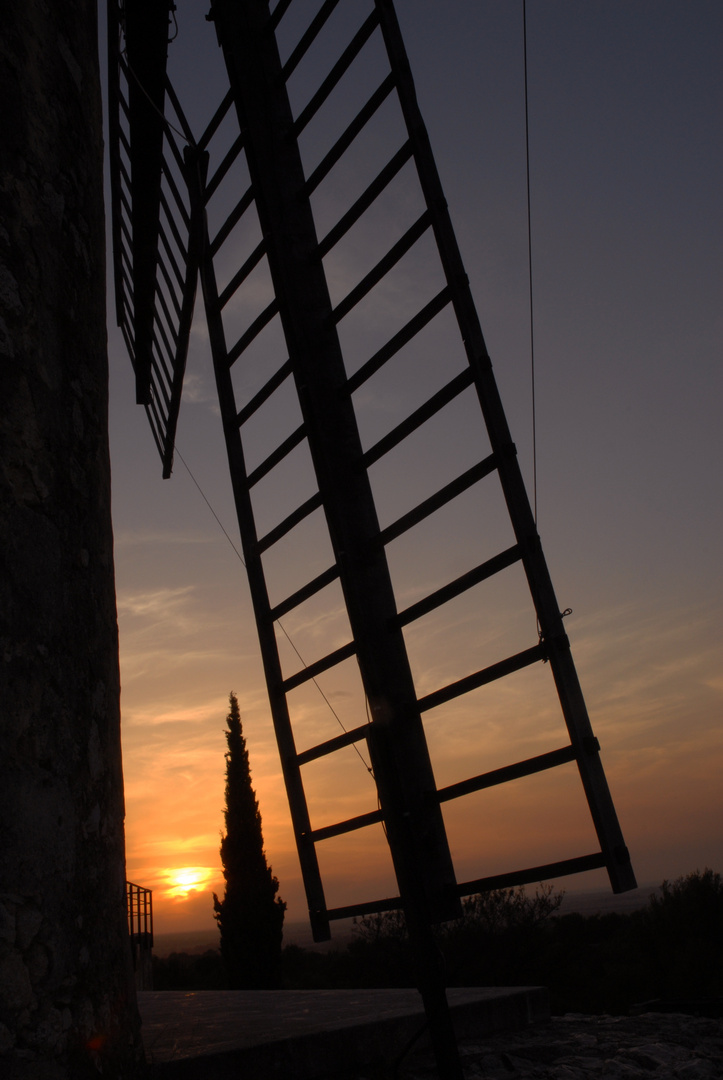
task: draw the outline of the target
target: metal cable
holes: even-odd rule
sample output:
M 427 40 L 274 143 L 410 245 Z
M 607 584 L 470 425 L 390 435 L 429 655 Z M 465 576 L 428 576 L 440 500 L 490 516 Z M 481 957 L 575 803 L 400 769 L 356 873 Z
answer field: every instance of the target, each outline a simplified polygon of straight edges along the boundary
M 538 520 L 537 469 L 536 394 L 534 316 L 533 291 L 533 268 L 532 245 L 529 132 L 528 56 L 527 51 L 527 0 L 523 0 L 523 38 L 524 72 L 525 132 L 526 190 L 528 257 L 530 352 L 532 420 L 533 491 L 533 505 L 535 526 Z
M 175 446 L 174 450 L 200 494 L 222 531 L 240 562 L 246 570 L 246 564 L 242 554 L 238 549 L 227 531 L 191 470 L 177 446 Z M 319 693 L 344 733 L 348 731 L 344 724 L 316 679 L 312 677 L 311 681 Z M 304 668 L 309 666 L 304 659 L 280 620 L 276 620 L 277 624 Z M 372 767 L 365 759 L 357 744 L 353 742 L 352 747 L 364 765 L 367 772 L 374 778 Z

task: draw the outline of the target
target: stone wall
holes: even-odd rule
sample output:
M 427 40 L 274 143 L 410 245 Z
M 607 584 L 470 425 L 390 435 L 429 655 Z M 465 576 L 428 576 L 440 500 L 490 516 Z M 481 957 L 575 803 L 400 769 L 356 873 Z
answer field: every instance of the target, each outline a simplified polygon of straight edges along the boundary
M 102 132 L 95 0 L 5 0 L 0 38 L 0 534 L 0 1054 L 0 1073 L 6 1078 L 125 1077 L 134 1075 L 140 1046 L 124 905 L 124 852 L 117 632 L 114 590 L 108 447 Z

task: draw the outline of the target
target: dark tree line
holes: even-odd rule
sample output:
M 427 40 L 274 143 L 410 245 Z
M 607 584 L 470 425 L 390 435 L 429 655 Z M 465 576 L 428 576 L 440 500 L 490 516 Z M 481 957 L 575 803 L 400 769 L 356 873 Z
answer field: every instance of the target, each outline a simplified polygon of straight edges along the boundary
M 524 889 L 500 890 L 466 899 L 464 918 L 439 927 L 438 938 L 449 986 L 547 985 L 553 1013 L 571 1012 L 626 1014 L 634 1004 L 657 999 L 670 1006 L 719 1016 L 723 1007 L 723 878 L 708 868 L 662 885 L 644 907 L 627 914 L 559 914 L 561 896 L 543 885 L 530 895 Z M 414 968 L 402 913 L 394 912 L 364 917 L 355 924 L 350 941 L 326 952 L 287 945 L 281 957 L 281 986 L 291 989 L 311 989 L 414 986 Z M 155 962 L 154 985 L 159 989 L 210 989 L 224 985 L 221 954 L 209 952 L 200 958 L 176 954 Z

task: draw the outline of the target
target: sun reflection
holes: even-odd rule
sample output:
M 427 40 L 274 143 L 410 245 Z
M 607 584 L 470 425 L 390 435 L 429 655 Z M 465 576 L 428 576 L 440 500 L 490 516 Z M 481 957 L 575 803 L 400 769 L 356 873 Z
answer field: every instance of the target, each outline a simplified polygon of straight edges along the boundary
M 197 866 L 169 869 L 164 872 L 166 883 L 166 894 L 169 898 L 182 899 L 188 898 L 191 893 L 203 890 L 209 886 L 213 873 L 210 868 Z

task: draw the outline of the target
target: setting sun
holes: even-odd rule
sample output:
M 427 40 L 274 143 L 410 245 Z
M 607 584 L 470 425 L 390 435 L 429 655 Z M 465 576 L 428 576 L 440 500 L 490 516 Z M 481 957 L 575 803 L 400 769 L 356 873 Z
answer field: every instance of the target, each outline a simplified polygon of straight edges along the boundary
M 213 872 L 207 867 L 184 867 L 184 868 L 168 870 L 165 874 L 168 885 L 166 896 L 178 899 L 186 899 L 191 893 L 205 889 L 209 885 Z

